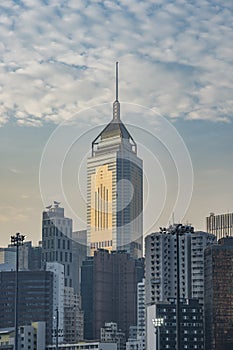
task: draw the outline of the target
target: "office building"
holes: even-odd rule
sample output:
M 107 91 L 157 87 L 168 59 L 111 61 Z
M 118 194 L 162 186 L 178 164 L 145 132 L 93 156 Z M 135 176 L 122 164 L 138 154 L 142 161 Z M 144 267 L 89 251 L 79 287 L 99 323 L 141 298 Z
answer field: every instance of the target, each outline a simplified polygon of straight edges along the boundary
M 81 267 L 87 256 L 87 231 L 85 230 L 81 230 L 79 231 L 74 231 L 72 234 L 72 249 L 73 263 L 72 265 L 76 267 L 73 270 L 73 277 L 74 275 L 73 282 L 73 286 L 76 293 L 80 293 L 81 275 Z
M 126 341 L 125 337 L 125 333 L 118 329 L 117 323 L 111 322 L 107 323 L 105 323 L 104 327 L 101 328 L 100 337 L 102 339 L 100 339 L 102 343 L 116 343 L 117 345 L 117 350 L 125 350 L 125 345 Z
M 224 237 L 231 236 L 233 236 L 233 213 L 220 214 L 216 215 L 213 213 L 209 213 L 211 214 L 207 217 L 206 218 L 206 226 L 207 232 L 214 234 L 218 240 Z
M 44 265 L 48 262 L 58 262 L 64 266 L 64 281 L 65 287 L 73 287 L 73 268 L 72 261 L 73 263 L 72 250 L 72 219 L 64 217 L 64 208 L 59 207 L 59 203 L 54 201 L 54 204 L 47 207 L 43 213 L 42 226 L 42 264 Z
M 19 246 L 19 270 L 40 270 L 41 268 L 41 257 L 42 247 L 40 246 L 33 247 L 31 241 L 27 241 L 21 246 Z M 8 247 L 0 248 L 0 265 L 4 264 L 8 266 L 8 270 L 15 270 L 16 264 L 16 247 L 12 246 L 13 245 L 8 245 Z
M 208 247 L 205 252 L 205 350 L 228 350 L 233 349 L 233 289 L 233 237 L 229 237 L 227 238 L 223 238 L 219 240 L 219 244 Z
M 137 145 L 121 120 L 120 115 L 120 104 L 118 100 L 118 70 L 117 68 L 116 89 L 116 99 L 113 105 L 113 117 L 111 121 L 95 139 L 92 143 L 92 154 L 87 163 L 87 238 L 89 250 L 88 255 L 93 255 L 97 249 L 106 249 L 112 251 L 125 250 L 133 257 L 138 258 L 142 256 L 143 234 L 143 180 L 142 161 L 137 155 Z
M 15 270 L 16 266 L 16 251 L 15 247 L 4 247 L 0 248 L 0 271 L 8 271 Z
M 87 259 L 82 268 L 82 304 L 84 312 L 84 335 L 85 339 L 100 339 L 100 331 L 107 321 L 116 323 L 121 331 L 125 333 L 128 339 L 129 333 L 129 327 L 137 325 L 137 285 L 142 279 L 144 275 L 144 259 L 135 260 L 126 252 L 111 252 L 104 250 L 99 250 L 95 252 L 94 257 Z
M 70 287 L 66 287 L 64 297 L 64 343 L 78 343 L 84 339 L 84 333 L 83 335 L 84 327 L 84 317 L 83 312 L 81 306 L 81 299 L 80 294 L 75 294 L 74 288 Z
M 53 314 L 53 301 L 52 303 L 54 292 L 54 274 L 50 271 L 19 271 L 18 277 L 19 285 L 19 297 L 18 310 L 19 326 L 29 325 L 33 322 L 37 322 L 42 321 L 46 323 L 46 344 L 52 344 Z M 15 271 L 9 271 L 7 272 L 0 272 L 0 288 L 1 292 L 0 305 L 0 328 L 14 327 L 15 299 Z
M 42 243 L 41 240 L 37 246 L 32 246 L 32 242 L 26 242 L 28 245 L 28 269 L 31 270 L 38 270 L 42 269 Z M 24 244 L 22 247 L 26 246 L 25 245 L 25 242 Z

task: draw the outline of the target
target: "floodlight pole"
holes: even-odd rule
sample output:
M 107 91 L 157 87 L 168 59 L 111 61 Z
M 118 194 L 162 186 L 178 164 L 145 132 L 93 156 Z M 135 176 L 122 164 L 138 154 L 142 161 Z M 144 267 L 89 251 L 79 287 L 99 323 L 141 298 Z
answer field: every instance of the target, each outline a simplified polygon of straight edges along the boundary
M 23 245 L 23 242 L 25 238 L 25 236 L 20 234 L 21 233 L 16 233 L 16 235 L 15 236 L 11 236 L 11 245 L 16 247 L 16 265 L 15 284 L 15 340 L 14 349 L 17 350 L 18 350 L 18 305 L 19 293 L 18 280 L 19 260 L 19 246 Z

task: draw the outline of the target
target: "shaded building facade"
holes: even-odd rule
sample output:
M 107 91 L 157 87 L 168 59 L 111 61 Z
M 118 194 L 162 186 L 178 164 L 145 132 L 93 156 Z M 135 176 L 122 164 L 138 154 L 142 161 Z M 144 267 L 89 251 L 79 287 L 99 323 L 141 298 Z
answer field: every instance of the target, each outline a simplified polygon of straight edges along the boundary
M 205 256 L 205 350 L 228 350 L 233 349 L 233 271 L 233 237 L 219 239 L 218 245 L 214 245 L 205 250 Z
M 147 323 L 151 334 L 147 341 L 147 349 L 158 349 L 158 344 L 160 345 L 158 350 L 162 350 L 168 349 L 172 350 L 176 349 L 176 299 L 171 298 L 164 302 L 160 302 L 155 305 L 151 305 L 148 310 L 149 316 Z M 179 314 L 180 320 L 180 349 L 191 349 L 204 350 L 204 327 L 202 305 L 195 299 L 181 299 L 179 304 L 180 310 Z M 154 327 L 152 319 L 163 319 L 163 324 L 159 327 Z
M 33 322 L 45 321 L 46 325 L 46 343 L 50 344 L 52 341 L 53 313 L 53 297 L 54 289 L 53 291 L 54 275 L 52 271 L 19 271 L 19 305 L 18 303 L 19 326 L 29 325 Z M 0 272 L 0 289 L 1 293 L 0 304 L 0 328 L 14 327 L 15 299 L 15 271 L 10 271 L 8 272 Z
M 100 330 L 107 323 L 112 322 L 116 323 L 121 331 L 125 333 L 127 339 L 129 332 L 129 327 L 137 324 L 137 284 L 143 279 L 144 273 L 144 259 L 134 260 L 126 251 L 111 252 L 104 250 L 95 251 L 94 258 L 89 258 L 84 264 L 82 268 L 82 302 L 84 313 L 84 337 L 91 339 L 100 339 Z

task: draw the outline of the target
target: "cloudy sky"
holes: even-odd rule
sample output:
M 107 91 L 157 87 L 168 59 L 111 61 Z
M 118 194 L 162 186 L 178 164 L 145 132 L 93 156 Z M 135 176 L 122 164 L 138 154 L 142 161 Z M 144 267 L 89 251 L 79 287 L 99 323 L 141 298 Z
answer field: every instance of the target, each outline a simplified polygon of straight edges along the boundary
M 145 159 L 146 189 L 148 193 L 145 197 L 153 197 L 156 215 L 153 229 L 168 222 L 176 200 L 173 170 L 177 170 L 177 177 L 180 188 L 189 186 L 188 195 L 194 185 L 190 205 L 185 204 L 187 211 L 183 218 L 180 213 L 176 219 L 191 222 L 196 228 L 204 229 L 206 216 L 212 211 L 216 213 L 232 211 L 233 188 L 232 183 L 233 159 L 232 115 L 233 105 L 233 32 L 232 23 L 233 13 L 231 1 L 133 0 L 106 1 L 46 0 L 0 0 L 0 145 L 1 207 L 0 214 L 1 246 L 8 243 L 10 234 L 20 231 L 35 242 L 41 238 L 41 210 L 53 200 L 62 200 L 68 216 L 74 216 L 75 229 L 83 228 L 85 224 L 85 190 L 76 191 L 78 171 L 85 178 L 85 160 L 94 137 L 111 118 L 111 103 L 114 99 L 115 60 L 120 62 L 120 100 L 122 104 L 122 118 L 139 144 L 139 155 Z M 65 204 L 61 193 L 46 193 L 46 170 L 48 175 L 47 188 L 57 175 L 56 163 L 52 169 L 53 159 L 61 158 L 62 145 L 66 147 L 66 163 L 63 156 Z M 158 181 L 150 177 L 150 154 L 158 161 L 153 175 Z M 168 152 L 171 166 L 166 166 L 158 140 Z M 184 169 L 191 167 L 186 153 L 190 154 L 194 177 Z M 154 138 L 154 142 L 148 142 L 144 129 L 149 130 Z M 158 203 L 170 202 L 161 218 L 159 214 L 163 209 Z M 70 131 L 77 150 L 67 143 Z M 177 146 L 179 138 L 184 141 L 183 151 Z M 183 166 L 179 162 L 177 152 L 183 158 Z M 80 179 L 81 187 L 85 188 L 85 181 Z M 67 135 L 63 144 L 61 135 Z M 73 168 L 76 158 L 78 166 Z

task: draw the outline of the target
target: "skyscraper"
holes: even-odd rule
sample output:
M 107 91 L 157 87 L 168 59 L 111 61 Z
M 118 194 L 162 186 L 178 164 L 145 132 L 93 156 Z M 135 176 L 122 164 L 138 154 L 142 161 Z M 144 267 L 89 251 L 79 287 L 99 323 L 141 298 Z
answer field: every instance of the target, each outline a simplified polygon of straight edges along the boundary
M 87 235 L 88 245 L 91 255 L 99 248 L 110 250 L 125 250 L 136 258 L 141 257 L 142 253 L 142 246 L 143 220 L 142 216 L 143 206 L 143 182 L 142 161 L 137 155 L 137 146 L 134 140 L 120 119 L 120 104 L 118 100 L 118 62 L 116 65 L 116 99 L 113 105 L 113 117 L 111 121 L 95 139 L 92 143 L 92 154 L 87 163 Z
M 72 260 L 72 219 L 64 217 L 64 208 L 59 207 L 59 203 L 54 201 L 54 205 L 49 205 L 43 213 L 42 228 L 42 263 L 49 262 L 58 262 L 64 266 L 65 287 L 73 287 Z

